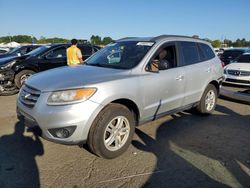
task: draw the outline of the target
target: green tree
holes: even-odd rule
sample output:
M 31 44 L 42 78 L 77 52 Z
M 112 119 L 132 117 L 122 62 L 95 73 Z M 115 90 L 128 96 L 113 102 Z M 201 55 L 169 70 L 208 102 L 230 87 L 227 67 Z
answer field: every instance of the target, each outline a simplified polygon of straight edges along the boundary
M 233 46 L 233 42 L 231 40 L 225 39 L 224 41 L 224 45 L 225 44 L 229 47 Z
M 220 48 L 221 46 L 221 41 L 219 40 L 213 40 L 215 41 L 211 41 L 213 42 L 211 43 L 214 48 Z
M 54 43 L 67 43 L 70 41 L 68 39 L 53 37 L 55 38 L 46 38 L 42 36 L 41 36 L 39 40 L 38 41 L 39 44 Z
M 102 44 L 105 45 L 106 45 L 112 42 L 114 40 L 110 37 L 104 37 L 102 41 Z
M 14 41 L 18 43 L 32 43 L 32 36 L 26 35 L 17 35 L 12 37 L 12 41 Z
M 97 36 L 93 35 L 92 35 L 90 39 L 91 44 L 98 45 L 102 44 L 102 41 L 100 36 L 96 35 Z
M 12 37 L 10 36 L 4 36 L 0 38 L 0 43 L 8 43 L 12 41 Z

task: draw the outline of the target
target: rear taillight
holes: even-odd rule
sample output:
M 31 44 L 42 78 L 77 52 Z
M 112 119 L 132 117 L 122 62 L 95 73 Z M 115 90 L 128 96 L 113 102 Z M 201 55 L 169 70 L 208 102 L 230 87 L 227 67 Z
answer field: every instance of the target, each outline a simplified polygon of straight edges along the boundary
M 222 60 L 221 63 L 222 68 L 226 67 L 225 66 L 225 64 Z

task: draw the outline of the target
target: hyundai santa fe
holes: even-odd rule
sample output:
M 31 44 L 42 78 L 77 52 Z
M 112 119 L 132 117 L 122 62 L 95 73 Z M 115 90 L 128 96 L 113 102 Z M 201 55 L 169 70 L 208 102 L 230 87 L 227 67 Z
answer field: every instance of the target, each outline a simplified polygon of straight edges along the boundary
M 115 41 L 99 51 L 86 60 L 84 65 L 58 68 L 31 76 L 22 87 L 17 100 L 17 115 L 29 127 L 36 127 L 40 129 L 44 138 L 51 141 L 66 144 L 72 144 L 87 143 L 93 153 L 104 158 L 114 158 L 126 151 L 133 137 L 135 127 L 143 123 L 154 120 L 160 117 L 192 108 L 203 114 L 211 114 L 215 108 L 220 85 L 223 80 L 223 69 L 220 61 L 212 49 L 210 44 L 202 40 L 180 36 L 163 35 L 149 38 L 125 38 Z

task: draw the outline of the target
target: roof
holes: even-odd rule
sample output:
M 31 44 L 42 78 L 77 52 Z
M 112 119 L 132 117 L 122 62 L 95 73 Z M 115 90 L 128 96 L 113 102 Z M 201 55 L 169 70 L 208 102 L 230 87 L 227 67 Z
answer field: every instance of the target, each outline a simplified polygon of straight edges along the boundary
M 244 47 L 240 48 L 235 48 L 225 49 L 225 51 L 241 51 L 248 52 L 249 51 L 250 53 L 250 48 L 248 47 Z
M 204 40 L 191 37 L 187 36 L 175 35 L 159 35 L 161 36 L 151 37 L 128 37 L 116 40 L 119 41 L 143 41 L 141 42 L 145 41 L 149 41 L 156 42 L 169 38 L 176 38 L 191 39 L 200 41 L 204 41 Z

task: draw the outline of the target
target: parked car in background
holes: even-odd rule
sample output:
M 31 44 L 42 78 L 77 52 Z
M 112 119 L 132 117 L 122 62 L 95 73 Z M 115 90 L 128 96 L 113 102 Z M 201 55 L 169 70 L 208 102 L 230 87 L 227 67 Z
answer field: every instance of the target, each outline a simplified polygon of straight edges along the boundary
M 214 48 L 215 53 L 218 57 L 219 56 L 222 54 L 223 54 L 224 50 L 223 48 Z
M 9 53 L 9 49 L 7 48 L 0 48 L 0 55 L 3 54 L 7 53 L 8 51 Z
M 228 49 L 223 52 L 220 57 L 220 58 L 225 64 L 226 65 L 232 62 L 237 58 L 244 53 L 249 52 L 250 52 L 250 48 L 230 48 L 232 49 Z
M 0 54 L 0 59 L 3 58 L 8 57 L 21 56 L 26 54 L 37 48 L 41 46 L 42 45 L 23 45 L 25 46 L 20 46 L 13 49 L 4 54 Z
M 37 74 L 28 79 L 22 87 L 17 100 L 17 113 L 19 118 L 24 120 L 27 126 L 34 126 L 40 128 L 44 138 L 56 142 L 67 144 L 76 144 L 87 142 L 92 152 L 99 156 L 106 158 L 114 158 L 126 151 L 133 137 L 135 126 L 156 119 L 165 115 L 182 111 L 187 109 L 194 108 L 203 114 L 211 114 L 215 108 L 218 94 L 223 77 L 223 70 L 221 62 L 212 49 L 210 44 L 202 40 L 186 37 L 165 35 L 152 38 L 128 38 L 122 39 L 108 45 L 86 60 L 85 65 L 73 67 L 62 67 Z
M 13 91 L 13 87 L 19 89 L 26 80 L 30 76 L 38 72 L 39 72 L 58 67 L 67 65 L 66 58 L 66 48 L 69 47 L 69 44 L 53 44 L 41 46 L 32 51 L 25 55 L 19 57 L 19 56 L 0 58 L 0 93 L 8 93 Z M 83 45 L 79 44 L 78 46 L 81 50 L 83 55 L 84 60 L 91 56 L 94 53 L 100 49 L 98 46 L 88 45 L 89 44 Z
M 229 84 L 238 85 L 250 86 L 250 53 L 244 53 L 233 62 L 225 67 L 224 70 L 224 74 L 226 78 L 224 82 L 225 83 Z

